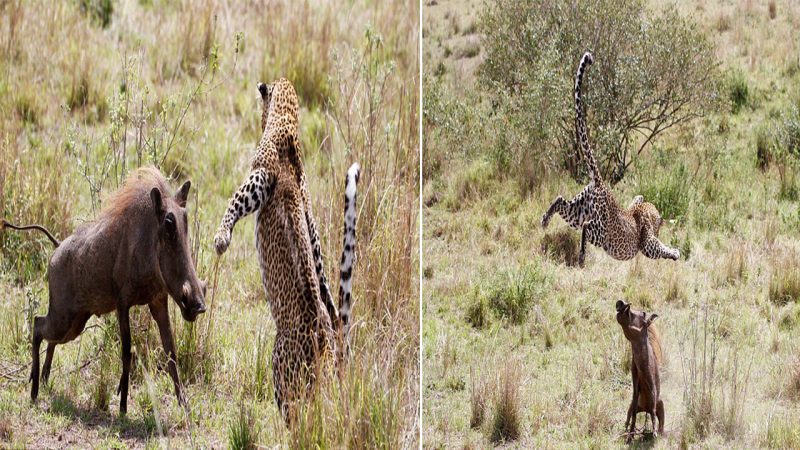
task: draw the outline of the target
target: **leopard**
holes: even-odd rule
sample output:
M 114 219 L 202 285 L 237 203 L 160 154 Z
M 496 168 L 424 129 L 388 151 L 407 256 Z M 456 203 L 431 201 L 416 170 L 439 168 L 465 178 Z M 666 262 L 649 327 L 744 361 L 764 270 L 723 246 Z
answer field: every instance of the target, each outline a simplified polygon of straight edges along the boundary
M 214 248 L 218 255 L 224 254 L 230 245 L 235 224 L 248 215 L 255 214 L 255 239 L 262 282 L 276 330 L 275 342 L 272 350 L 273 384 L 276 404 L 286 422 L 294 422 L 298 403 L 309 398 L 320 379 L 330 377 L 334 368 L 340 365 L 342 341 L 347 341 L 344 324 L 350 321 L 353 269 L 355 257 L 356 198 L 360 167 L 356 162 L 347 170 L 345 182 L 344 242 L 340 270 L 340 308 L 334 306 L 324 273 L 316 224 L 310 210 L 310 200 L 302 161 L 299 134 L 299 99 L 293 84 L 284 77 L 270 83 L 259 83 L 258 88 L 262 98 L 262 136 L 250 164 L 250 171 L 245 180 L 232 195 L 214 238 Z
M 622 207 L 616 200 L 608 185 L 603 179 L 592 150 L 587 129 L 581 92 L 582 82 L 586 69 L 594 63 L 594 58 L 591 52 L 585 52 L 580 61 L 575 77 L 574 88 L 576 137 L 588 169 L 590 180 L 581 192 L 568 201 L 559 195 L 551 204 L 542 217 L 541 226 L 546 229 L 554 213 L 558 214 L 572 228 L 581 231 L 580 247 L 578 257 L 579 267 L 584 268 L 587 241 L 593 245 L 602 248 L 608 255 L 617 260 L 623 261 L 632 259 L 640 252 L 650 259 L 667 259 L 678 260 L 681 252 L 664 244 L 657 238 L 664 220 L 655 205 L 645 201 L 643 195 L 637 195 L 627 208 Z

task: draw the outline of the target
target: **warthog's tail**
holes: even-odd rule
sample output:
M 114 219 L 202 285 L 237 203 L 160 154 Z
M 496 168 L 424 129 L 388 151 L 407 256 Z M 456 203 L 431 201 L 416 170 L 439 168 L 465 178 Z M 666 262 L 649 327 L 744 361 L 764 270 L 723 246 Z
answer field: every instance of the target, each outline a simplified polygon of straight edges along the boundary
M 3 228 L 11 228 L 17 230 L 23 231 L 28 230 L 37 230 L 41 231 L 46 234 L 46 235 L 56 248 L 59 247 L 60 243 L 47 229 L 40 225 L 36 224 L 21 226 L 15 225 L 9 222 L 2 218 L 2 224 Z
M 356 229 L 356 208 L 357 184 L 360 174 L 360 165 L 355 163 L 348 169 L 345 181 L 344 233 L 343 246 L 340 269 L 339 308 L 343 340 L 342 344 L 346 355 L 349 350 L 349 333 L 352 298 L 351 296 L 353 269 L 355 257 Z

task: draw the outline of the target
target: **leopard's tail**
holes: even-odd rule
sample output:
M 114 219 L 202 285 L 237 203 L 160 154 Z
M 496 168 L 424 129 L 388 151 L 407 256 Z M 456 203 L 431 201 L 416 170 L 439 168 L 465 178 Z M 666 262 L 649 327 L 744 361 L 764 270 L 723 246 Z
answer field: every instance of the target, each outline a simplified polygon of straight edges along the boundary
M 583 104 L 581 96 L 581 86 L 585 70 L 594 62 L 593 56 L 590 52 L 586 52 L 581 59 L 575 78 L 575 86 L 574 90 L 576 117 L 575 125 L 576 129 L 576 137 L 584 155 L 592 181 L 598 183 L 603 181 L 590 145 L 583 109 Z
M 345 181 L 344 229 L 343 248 L 340 268 L 339 311 L 342 328 L 343 344 L 346 353 L 349 348 L 349 331 L 351 318 L 352 296 L 352 282 L 355 257 L 356 231 L 356 208 L 357 186 L 360 174 L 360 165 L 355 163 L 348 169 Z
M 49 230 L 48 230 L 42 226 L 37 224 L 22 226 L 15 225 L 9 222 L 2 218 L 2 228 L 9 228 L 22 231 L 29 230 L 37 230 L 43 232 L 53 244 L 56 248 L 60 246 L 60 242 L 51 234 Z

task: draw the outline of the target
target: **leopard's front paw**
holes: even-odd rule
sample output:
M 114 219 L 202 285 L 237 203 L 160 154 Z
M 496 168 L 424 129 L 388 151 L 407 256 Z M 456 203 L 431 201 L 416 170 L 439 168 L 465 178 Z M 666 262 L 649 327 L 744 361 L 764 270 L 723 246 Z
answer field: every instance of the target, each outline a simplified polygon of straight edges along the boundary
M 541 220 L 541 225 L 543 228 L 547 228 L 551 217 L 548 213 L 544 213 Z
M 222 255 L 227 249 L 230 244 L 231 239 L 231 235 L 230 230 L 223 228 L 219 228 L 214 238 L 214 242 L 217 255 Z
M 670 259 L 672 259 L 676 261 L 680 259 L 680 251 L 677 249 L 671 249 L 670 256 L 669 254 Z

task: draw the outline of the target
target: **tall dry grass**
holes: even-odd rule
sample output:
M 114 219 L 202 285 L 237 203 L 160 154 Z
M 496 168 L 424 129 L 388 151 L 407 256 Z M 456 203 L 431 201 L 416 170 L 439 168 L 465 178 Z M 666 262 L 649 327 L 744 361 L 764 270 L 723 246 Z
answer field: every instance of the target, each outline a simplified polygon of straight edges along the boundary
M 10 113 L 0 116 L 0 206 L 3 216 L 19 222 L 41 222 L 63 239 L 80 223 L 94 218 L 100 202 L 138 165 L 156 164 L 177 183 L 187 178 L 194 181 L 189 206 L 193 253 L 201 278 L 217 278 L 206 316 L 191 326 L 176 315 L 172 318 L 181 371 L 193 409 L 187 417 L 174 404 L 171 389 L 159 367 L 164 358 L 156 330 L 145 310 L 133 313 L 135 347 L 145 363 L 133 371 L 133 395 L 143 394 L 141 420 L 133 420 L 122 440 L 132 447 L 151 440 L 209 446 L 237 443 L 338 446 L 416 447 L 418 439 L 418 219 L 418 1 L 374 3 L 361 0 L 344 5 L 320 1 L 237 2 L 224 0 L 148 1 L 113 1 L 108 21 L 74 2 L 0 2 L 0 108 Z M 341 379 L 324 386 L 296 429 L 286 430 L 273 403 L 269 357 L 274 335 L 255 260 L 250 221 L 240 222 L 226 258 L 216 261 L 210 241 L 230 195 L 243 178 L 259 136 L 260 106 L 256 84 L 283 76 L 292 80 L 301 98 L 301 144 L 329 278 L 338 282 L 338 261 L 342 248 L 344 171 L 353 161 L 361 164 L 354 298 L 353 355 Z M 29 363 L 26 316 L 46 313 L 46 262 L 53 249 L 36 234 L 1 233 L 0 285 L 10 293 L 0 324 L 0 330 L 14 330 L 13 338 L 0 338 L 0 364 L 23 372 Z M 84 393 L 93 392 L 95 405 L 104 407 L 119 368 L 116 339 L 98 337 L 98 330 L 113 329 L 114 319 L 92 320 L 83 337 L 57 349 L 52 389 L 60 392 L 66 382 L 75 384 L 65 394 L 80 406 Z M 36 446 L 49 436 L 36 425 L 41 411 L 11 407 L 28 389 L 21 374 L 8 383 L 12 397 L 0 399 L 0 408 L 18 428 L 13 442 Z M 75 421 L 63 429 L 103 446 L 103 434 Z M 87 382 L 78 385 L 69 371 L 84 364 Z M 113 415 L 118 397 L 111 395 L 109 413 Z M 230 405 L 253 404 L 246 412 Z M 123 426 L 108 418 L 107 427 Z

